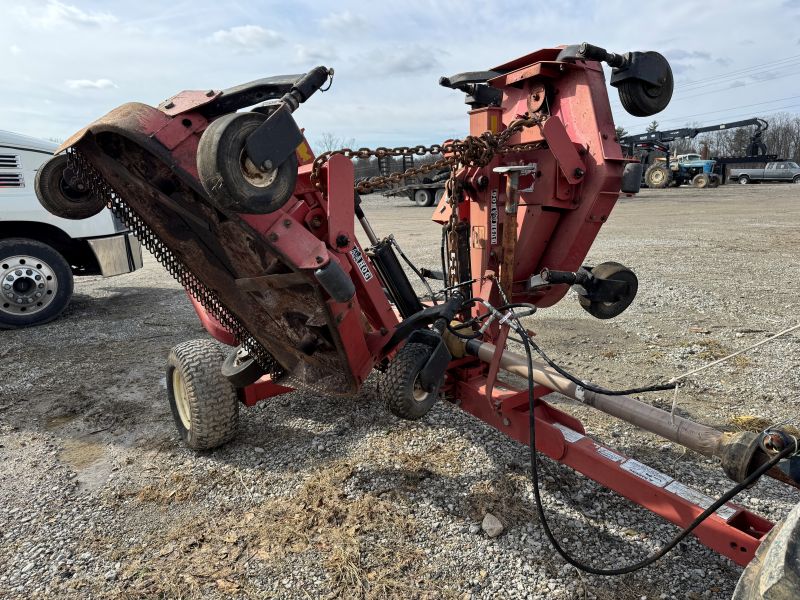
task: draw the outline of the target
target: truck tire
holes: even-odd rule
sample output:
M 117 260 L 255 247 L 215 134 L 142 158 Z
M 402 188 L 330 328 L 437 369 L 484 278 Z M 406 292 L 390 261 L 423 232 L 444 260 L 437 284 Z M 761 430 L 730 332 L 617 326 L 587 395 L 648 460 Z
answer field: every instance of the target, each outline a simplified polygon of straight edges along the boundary
M 699 173 L 692 178 L 692 186 L 699 189 L 704 189 L 708 187 L 710 183 L 710 179 L 708 175 L 704 173 Z
M 417 206 L 424 207 L 428 207 L 433 205 L 433 195 L 429 189 L 418 189 L 414 191 L 414 200 Z
M 671 172 L 663 165 L 656 164 L 649 166 L 645 173 L 645 183 L 649 188 L 658 189 L 666 188 L 670 184 L 671 176 Z
M 71 269 L 64 257 L 51 246 L 35 240 L 24 238 L 8 238 L 0 241 L 0 329 L 13 329 L 46 323 L 56 318 L 67 307 L 73 292 L 73 277 Z
M 792 183 L 796 184 L 800 184 L 800 175 L 796 175 L 792 180 Z
M 221 367 L 226 355 L 221 346 L 213 340 L 202 339 L 186 341 L 174 347 L 169 353 L 166 372 L 167 394 L 174 420 L 181 437 L 190 448 L 197 450 L 208 450 L 218 447 L 232 439 L 237 432 L 239 403 L 236 388 L 222 373 Z
M 750 181 L 748 176 L 746 175 L 740 175 L 738 179 L 739 184 L 740 184 L 744 185 L 749 183 Z
M 444 197 L 445 192 L 445 188 L 440 188 L 436 190 L 435 195 L 434 204 L 438 205 L 443 197 Z

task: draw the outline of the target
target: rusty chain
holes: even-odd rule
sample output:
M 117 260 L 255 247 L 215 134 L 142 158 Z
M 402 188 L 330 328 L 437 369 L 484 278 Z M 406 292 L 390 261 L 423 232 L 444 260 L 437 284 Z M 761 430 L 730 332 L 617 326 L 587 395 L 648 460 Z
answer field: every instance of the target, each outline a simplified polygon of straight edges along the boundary
M 522 117 L 514 121 L 499 135 L 488 131 L 478 136 L 468 136 L 462 140 L 449 141 L 441 144 L 393 147 L 395 148 L 380 147 L 373 149 L 363 147 L 356 150 L 346 148 L 329 151 L 319 155 L 314 161 L 311 174 L 311 182 L 319 190 L 325 192 L 320 169 L 333 155 L 341 155 L 349 159 L 364 159 L 389 157 L 437 155 L 444 155 L 440 159 L 428 164 L 410 168 L 402 172 L 372 177 L 357 182 L 354 189 L 357 193 L 366 194 L 402 182 L 405 178 L 412 177 L 449 167 L 453 170 L 460 164 L 466 166 L 486 166 L 496 154 L 501 154 L 534 150 L 542 147 L 542 142 L 508 145 L 509 139 L 524 128 L 541 124 L 545 117 L 541 115 Z

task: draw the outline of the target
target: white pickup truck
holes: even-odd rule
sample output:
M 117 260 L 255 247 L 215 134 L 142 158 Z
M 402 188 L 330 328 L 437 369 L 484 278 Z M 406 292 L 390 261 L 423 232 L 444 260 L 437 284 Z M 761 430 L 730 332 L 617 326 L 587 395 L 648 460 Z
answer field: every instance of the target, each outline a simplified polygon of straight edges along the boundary
M 108 209 L 84 220 L 69 220 L 55 217 L 41 206 L 34 189 L 36 171 L 51 157 L 58 144 L 0 130 L 0 330 L 44 323 L 57 317 L 69 303 L 73 290 L 73 275 L 93 275 L 112 276 L 133 271 L 143 266 L 140 243 Z

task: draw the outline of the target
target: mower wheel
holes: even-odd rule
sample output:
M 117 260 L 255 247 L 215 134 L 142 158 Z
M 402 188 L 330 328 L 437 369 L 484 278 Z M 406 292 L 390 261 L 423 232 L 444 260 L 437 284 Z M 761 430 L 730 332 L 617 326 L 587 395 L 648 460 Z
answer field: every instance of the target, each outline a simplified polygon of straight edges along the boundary
M 101 212 L 106 206 L 106 202 L 94 195 L 81 183 L 73 181 L 72 174 L 68 168 L 68 158 L 66 154 L 60 154 L 51 158 L 40 167 L 36 174 L 34 182 L 34 190 L 42 206 L 49 212 L 58 217 L 74 220 L 89 218 Z
M 592 269 L 592 276 L 599 278 L 628 282 L 628 293 L 618 300 L 612 302 L 598 301 L 593 301 L 582 295 L 578 296 L 579 302 L 582 308 L 598 319 L 608 319 L 618 316 L 632 303 L 638 290 L 638 279 L 633 271 L 618 262 L 606 262 L 598 265 Z
M 754 557 L 743 571 L 732 596 L 732 600 L 792 599 L 800 597 L 800 504 L 797 504 L 785 518 L 773 527 L 759 546 Z
M 673 76 L 670 66 L 664 57 L 655 52 L 648 52 L 652 60 L 662 62 L 665 78 L 659 85 L 653 85 L 637 79 L 632 79 L 621 82 L 618 87 L 618 92 L 621 103 L 629 114 L 640 117 L 653 115 L 663 110 L 670 102 L 674 88 Z
M 235 436 L 238 426 L 238 416 L 239 404 L 236 389 L 222 374 L 221 369 L 225 354 L 221 346 L 213 340 L 190 340 L 174 347 L 168 355 L 166 375 L 167 393 L 174 420 L 182 438 L 189 447 L 198 450 L 213 449 L 229 441 Z
M 428 345 L 416 343 L 407 343 L 397 354 L 384 375 L 381 390 L 389 410 L 397 417 L 409 420 L 416 420 L 421 418 L 430 411 L 438 396 L 438 385 L 430 392 L 426 391 L 421 387 L 418 377 L 420 372 L 431 356 L 432 348 Z
M 237 388 L 243 388 L 255 382 L 263 376 L 264 372 L 258 363 L 253 359 L 245 348 L 240 346 L 229 351 L 222 365 L 221 369 L 223 376 L 227 378 L 229 382 Z
M 268 169 L 256 165 L 248 158 L 245 147 L 246 141 L 250 134 L 262 124 L 267 117 L 261 113 L 248 112 L 227 114 L 213 121 L 203 133 L 198 146 L 197 163 L 199 179 L 211 200 L 220 210 L 253 214 L 267 214 L 279 209 L 289 200 L 294 190 L 297 177 L 297 158 L 294 152 L 281 164 Z
M 701 173 L 694 176 L 692 180 L 692 186 L 699 189 L 704 189 L 710 186 L 710 179 L 708 175 L 704 173 Z
M 417 189 L 414 193 L 414 200 L 417 206 L 424 207 L 428 207 L 433 205 L 434 198 L 433 195 L 429 189 L 423 189 Z

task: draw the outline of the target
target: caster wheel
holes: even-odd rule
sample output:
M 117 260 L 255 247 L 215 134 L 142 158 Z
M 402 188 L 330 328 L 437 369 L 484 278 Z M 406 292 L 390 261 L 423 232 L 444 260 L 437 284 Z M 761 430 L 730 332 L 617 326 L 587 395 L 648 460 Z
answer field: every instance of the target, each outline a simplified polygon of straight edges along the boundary
M 618 88 L 618 94 L 622 105 L 629 114 L 640 117 L 650 116 L 662 111 L 670 102 L 673 92 L 674 83 L 672 71 L 669 64 L 663 56 L 655 52 L 647 52 L 648 57 L 653 64 L 658 63 L 660 67 L 659 71 L 664 73 L 664 78 L 660 85 L 653 85 L 637 79 L 633 79 L 622 82 Z
M 409 420 L 416 420 L 421 418 L 430 411 L 438 396 L 439 385 L 431 391 L 425 391 L 419 382 L 419 373 L 426 364 L 431 355 L 432 349 L 429 345 L 417 343 L 407 343 L 398 353 L 390 364 L 383 378 L 384 382 L 382 391 L 388 408 L 395 416 Z
M 581 307 L 595 317 L 599 319 L 608 319 L 618 316 L 632 303 L 638 290 L 638 279 L 633 271 L 621 264 L 614 262 L 606 262 L 598 265 L 592 269 L 592 275 L 601 279 L 611 279 L 628 283 L 628 292 L 621 298 L 613 302 L 593 301 L 584 296 L 578 296 Z
M 297 174 L 297 158 L 293 152 L 282 164 L 270 169 L 263 169 L 256 165 L 247 157 L 245 146 L 248 136 L 266 120 L 266 116 L 259 113 L 229 113 L 212 122 L 202 135 L 198 146 L 197 163 L 199 178 L 211 201 L 221 210 L 252 214 L 267 214 L 279 209 L 289 200 L 294 190 Z
M 52 214 L 65 219 L 78 220 L 91 217 L 102 211 L 106 206 L 106 202 L 95 196 L 81 183 L 74 181 L 68 166 L 68 158 L 66 154 L 60 154 L 50 159 L 41 166 L 37 172 L 34 182 L 35 193 L 43 207 Z
M 257 363 L 241 345 L 229 352 L 222 365 L 221 370 L 223 376 L 227 378 L 229 382 L 237 388 L 243 388 L 255 382 L 262 377 L 265 373 Z
M 174 347 L 169 354 L 166 373 L 167 393 L 174 420 L 182 438 L 189 447 L 198 450 L 213 449 L 229 441 L 235 436 L 238 426 L 238 414 L 239 404 L 236 389 L 221 372 L 221 366 L 225 358 L 224 350 L 213 340 L 190 340 Z

